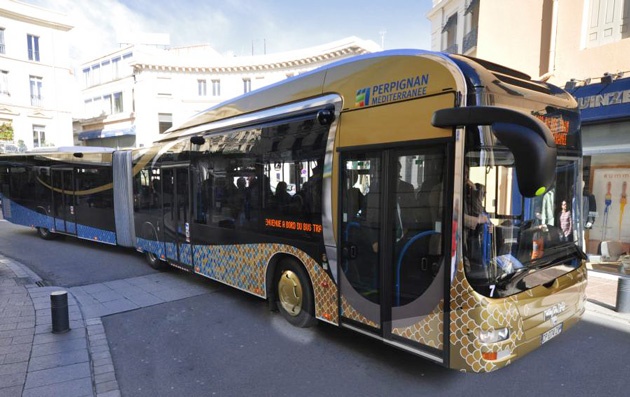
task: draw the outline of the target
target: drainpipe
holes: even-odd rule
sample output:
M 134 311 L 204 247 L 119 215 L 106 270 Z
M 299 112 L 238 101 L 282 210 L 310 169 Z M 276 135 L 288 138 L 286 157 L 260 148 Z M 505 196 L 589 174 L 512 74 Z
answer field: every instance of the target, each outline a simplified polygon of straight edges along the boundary
M 548 69 L 548 73 L 555 73 L 555 64 L 556 46 L 557 36 L 558 14 L 558 6 L 559 0 L 553 0 L 552 13 L 552 22 L 550 42 L 550 52 Z

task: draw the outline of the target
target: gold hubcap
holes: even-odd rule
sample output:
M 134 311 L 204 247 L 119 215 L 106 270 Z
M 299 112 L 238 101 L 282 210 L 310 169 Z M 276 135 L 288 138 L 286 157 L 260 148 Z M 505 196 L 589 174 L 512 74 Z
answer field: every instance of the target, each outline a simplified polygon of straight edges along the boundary
M 279 301 L 286 312 L 293 316 L 297 316 L 301 312 L 302 302 L 302 287 L 298 277 L 292 270 L 285 270 L 282 274 L 278 283 L 278 289 Z

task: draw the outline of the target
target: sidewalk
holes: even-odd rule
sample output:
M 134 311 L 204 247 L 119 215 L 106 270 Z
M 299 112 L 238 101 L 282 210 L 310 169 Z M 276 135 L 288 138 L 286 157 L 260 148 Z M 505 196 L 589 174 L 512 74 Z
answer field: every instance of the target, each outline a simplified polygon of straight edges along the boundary
M 112 397 L 120 395 L 103 326 L 98 318 L 85 321 L 74 297 L 68 293 L 70 325 L 71 330 L 64 334 L 52 334 L 49 294 L 53 291 L 64 289 L 57 287 L 41 287 L 37 284 L 41 279 L 24 266 L 13 260 L 0 255 L 0 397 L 26 396 L 30 397 L 63 396 L 69 397 L 80 396 Z
M 109 397 L 120 396 L 107 338 L 100 317 L 213 292 L 217 287 L 191 277 L 181 277 L 175 273 L 160 273 L 126 279 L 68 288 L 41 286 L 41 278 L 20 263 L 0 254 L 0 397 L 29 396 L 62 396 L 66 397 L 85 396 Z M 71 331 L 64 334 L 51 334 L 50 292 L 67 289 Z

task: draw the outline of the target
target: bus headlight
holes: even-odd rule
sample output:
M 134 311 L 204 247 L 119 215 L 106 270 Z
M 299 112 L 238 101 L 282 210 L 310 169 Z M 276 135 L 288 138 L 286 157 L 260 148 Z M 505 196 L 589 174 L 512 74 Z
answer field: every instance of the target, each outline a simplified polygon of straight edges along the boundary
M 502 329 L 487 330 L 489 331 L 480 330 L 478 337 L 482 344 L 488 344 L 500 342 L 508 339 L 510 334 L 509 328 L 500 328 Z

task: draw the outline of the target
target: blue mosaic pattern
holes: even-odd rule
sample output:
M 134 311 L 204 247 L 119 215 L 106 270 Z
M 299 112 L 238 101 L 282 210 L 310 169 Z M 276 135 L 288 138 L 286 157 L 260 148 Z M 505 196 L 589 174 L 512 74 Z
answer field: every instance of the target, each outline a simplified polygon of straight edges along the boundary
M 165 259 L 165 254 L 164 245 L 161 241 L 149 240 L 141 238 L 136 238 L 137 248 L 143 252 L 149 252 L 154 254 L 160 258 Z
M 6 220 L 12 223 L 20 225 L 36 227 L 43 227 L 51 230 L 53 220 L 50 216 L 42 214 L 18 204 L 9 199 L 3 199 L 3 211 Z
M 77 236 L 83 238 L 106 243 L 112 244 L 116 245 L 116 236 L 115 232 L 109 231 L 78 224 L 77 227 Z
M 10 216 L 4 218 L 12 223 L 22 225 L 36 227 L 43 227 L 52 230 L 53 222 L 56 230 L 62 232 L 67 231 L 64 227 L 64 221 L 60 219 L 56 219 L 27 208 L 8 200 L 4 200 L 5 206 L 10 204 L 10 211 L 4 211 L 5 215 L 10 212 Z M 83 238 L 111 244 L 116 244 L 116 237 L 115 232 L 102 230 L 97 228 L 82 225 L 71 222 L 66 222 L 67 230 L 68 233 L 77 233 L 77 236 Z
M 179 245 L 179 248 L 180 262 L 187 265 L 192 266 L 192 249 L 190 244 L 186 244 L 184 243 Z
M 63 219 L 55 219 L 55 229 L 58 231 L 65 232 L 65 225 Z
M 177 246 L 175 243 L 165 242 L 166 256 L 168 259 L 177 260 Z

